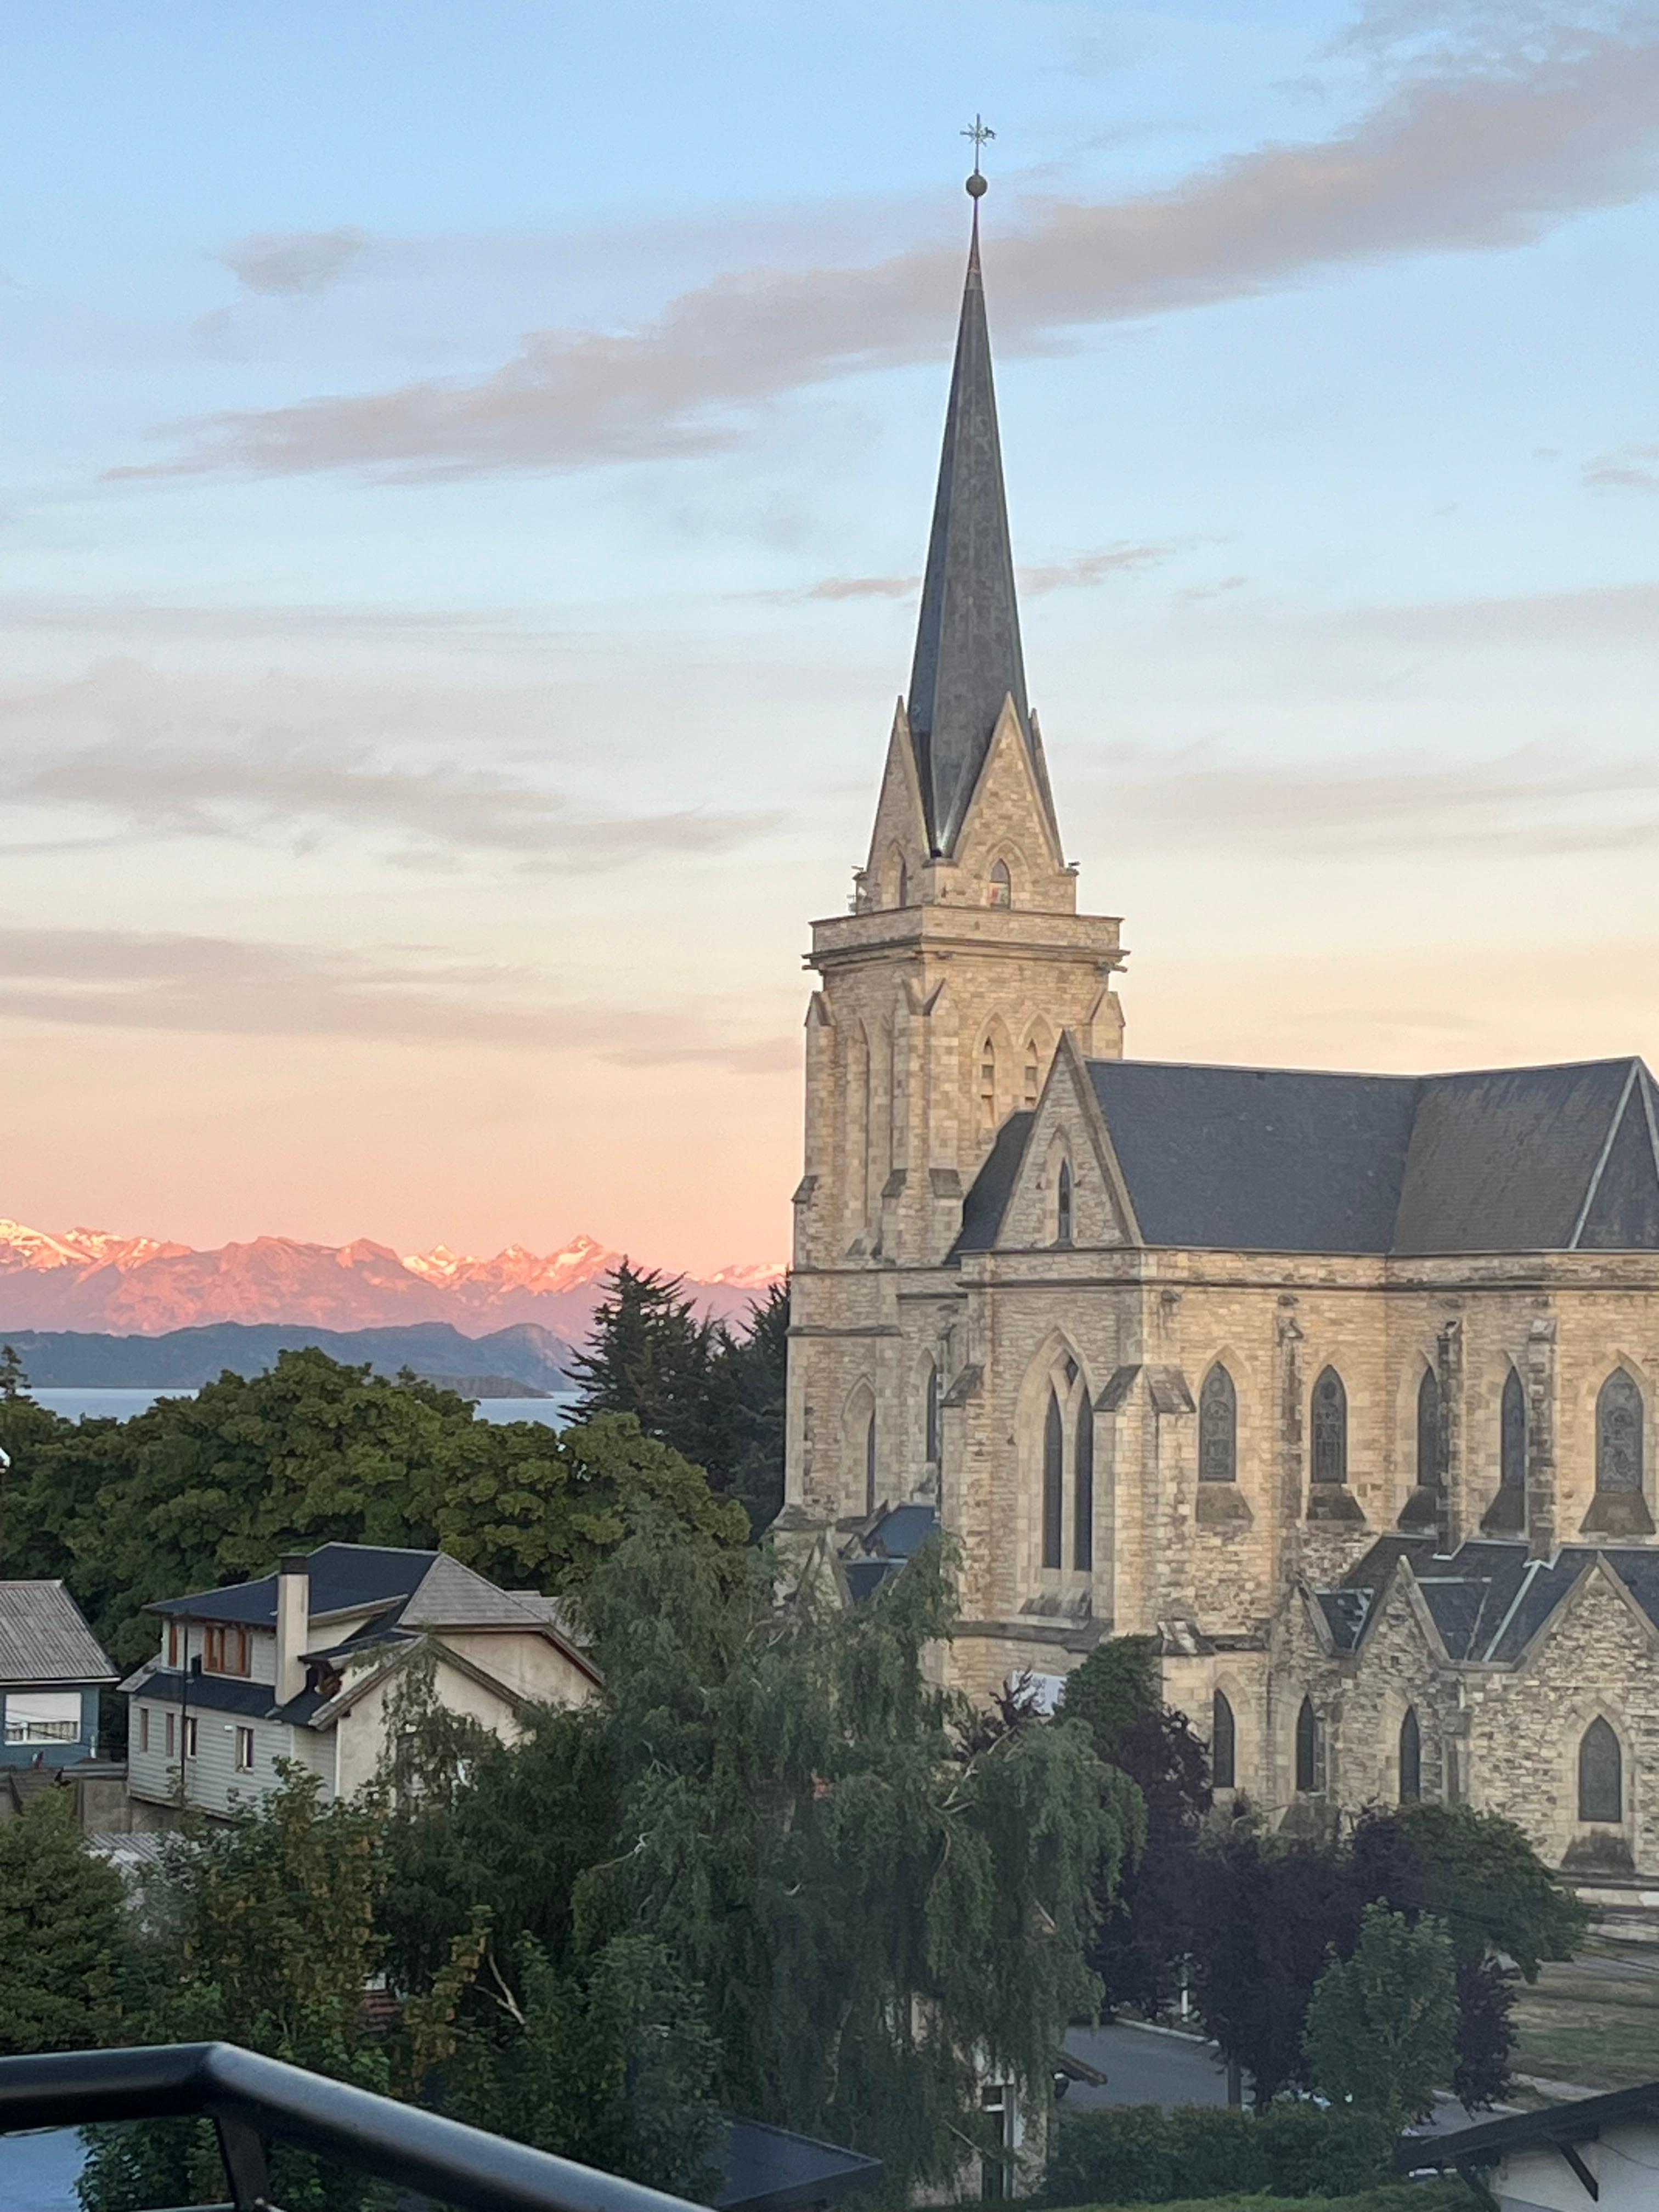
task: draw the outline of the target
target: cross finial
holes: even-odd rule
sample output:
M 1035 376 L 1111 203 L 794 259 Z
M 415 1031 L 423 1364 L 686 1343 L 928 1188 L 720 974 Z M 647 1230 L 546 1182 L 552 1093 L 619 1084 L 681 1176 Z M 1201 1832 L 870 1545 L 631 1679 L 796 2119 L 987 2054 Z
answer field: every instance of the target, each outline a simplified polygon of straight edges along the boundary
M 959 133 L 972 141 L 975 149 L 974 170 L 967 188 L 971 195 L 976 198 L 986 190 L 986 181 L 981 173 L 981 156 L 984 144 L 994 139 L 996 133 L 984 124 L 981 116 L 976 114 L 974 125 Z

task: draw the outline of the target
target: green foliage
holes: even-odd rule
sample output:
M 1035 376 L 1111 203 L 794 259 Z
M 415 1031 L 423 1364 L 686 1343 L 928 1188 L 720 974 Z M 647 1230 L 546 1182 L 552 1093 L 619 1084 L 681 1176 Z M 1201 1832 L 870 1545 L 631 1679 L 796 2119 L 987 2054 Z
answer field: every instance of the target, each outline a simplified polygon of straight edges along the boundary
M 1387 2183 L 1326 2200 L 1329 2212 L 1472 2212 L 1479 2199 L 1463 2181 L 1449 2179 Z M 1226 2186 L 1197 2196 L 1177 2198 L 1164 2206 L 1163 2212 L 1282 2212 L 1282 2199 L 1267 2193 L 1237 2194 Z M 956 2212 L 977 2212 L 977 2208 L 958 2206 Z M 1139 2212 L 1139 2207 L 1124 2207 L 1121 2212 Z M 1077 2207 L 1072 2212 L 1090 2212 L 1090 2207 Z
M 1443 1923 L 1425 1913 L 1413 1923 L 1375 1902 L 1364 1910 L 1358 1942 L 1349 1959 L 1333 1959 L 1312 1992 L 1303 2041 L 1312 2085 L 1336 2104 L 1378 2113 L 1397 2126 L 1420 2119 L 1431 2110 L 1436 2089 L 1449 2079 L 1455 2063 L 1458 2021 L 1453 1948 Z
M 192 1398 L 164 1398 L 131 1421 L 64 1422 L 25 1398 L 0 1401 L 0 1440 L 15 1462 L 0 1507 L 0 1562 L 8 1574 L 65 1578 L 118 1666 L 133 1664 L 154 1649 L 154 1628 L 141 1613 L 148 1601 L 267 1572 L 281 1553 L 334 1540 L 443 1548 L 504 1586 L 562 1589 L 620 1542 L 643 1511 L 669 1516 L 687 1539 L 731 1547 L 746 1540 L 747 1520 L 732 1502 L 714 1498 L 700 1470 L 621 1417 L 557 1432 L 540 1423 L 485 1423 L 456 1395 L 405 1376 L 393 1382 L 310 1350 L 282 1353 L 271 1371 L 246 1379 L 228 1373 Z
M 751 1303 L 746 1328 L 738 1333 L 720 1325 L 710 1368 L 717 1439 L 708 1445 L 711 1480 L 743 1504 L 757 1534 L 770 1524 L 783 1503 L 786 1426 L 786 1400 L 790 1303 L 787 1284 L 775 1284 L 763 1300 Z
M 1490 1950 L 1510 1957 L 1528 1983 L 1536 1980 L 1541 1961 L 1570 1960 L 1582 1945 L 1589 1921 L 1589 1908 L 1553 1875 L 1518 1825 L 1500 1815 L 1460 1805 L 1425 1802 L 1401 1808 L 1393 1817 L 1425 1870 L 1427 1908 L 1443 1919 L 1459 1959 L 1477 1959 Z
M 126 1938 L 124 1888 L 117 1870 L 87 1850 L 76 1826 L 72 1793 L 52 1790 L 36 1795 L 19 1816 L 0 1824 L 0 2055 L 94 2047 L 115 2036 L 118 2027 L 118 1984 Z
M 1122 2106 L 1061 2114 L 1049 2160 L 1042 2196 L 1051 2205 L 1143 2203 L 1213 2196 L 1223 2202 L 1264 2191 L 1273 2197 L 1342 2197 L 1369 2187 L 1388 2172 L 1397 2130 L 1373 2114 L 1281 2100 L 1256 2116 L 1225 2106 L 1167 2110 L 1156 2106 Z
M 1080 1723 L 1089 1732 L 1097 1755 L 1103 1763 L 1115 1764 L 1126 1734 L 1138 1722 L 1160 1711 L 1161 1698 L 1156 1638 L 1149 1636 L 1125 1636 L 1103 1640 L 1066 1679 L 1059 1709 L 1062 1718 Z

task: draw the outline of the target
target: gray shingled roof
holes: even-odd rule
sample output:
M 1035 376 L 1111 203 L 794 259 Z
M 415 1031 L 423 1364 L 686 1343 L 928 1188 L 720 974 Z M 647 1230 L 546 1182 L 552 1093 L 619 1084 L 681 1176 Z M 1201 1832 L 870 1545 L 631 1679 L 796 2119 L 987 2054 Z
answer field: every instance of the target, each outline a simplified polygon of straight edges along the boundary
M 53 1683 L 114 1683 L 118 1674 L 62 1582 L 55 1581 L 0 1581 L 0 1687 L 36 1686 Z
M 1524 1542 L 1471 1540 L 1449 1557 L 1435 1554 L 1432 1538 L 1391 1534 L 1376 1541 L 1348 1573 L 1339 1590 L 1315 1593 L 1340 1649 L 1353 1650 L 1376 1598 L 1401 1558 L 1408 1558 L 1437 1629 L 1452 1660 L 1480 1664 L 1514 1665 L 1600 1556 L 1605 1558 L 1656 1628 L 1659 1628 L 1659 1553 L 1632 1547 L 1565 1547 L 1550 1560 L 1530 1559 Z M 1349 1601 L 1360 1595 L 1365 1601 L 1364 1615 L 1357 1615 Z
M 1413 1078 L 1124 1060 L 1089 1062 L 1087 1070 L 1121 1165 L 1142 1237 L 1149 1245 L 1241 1250 L 1419 1255 L 1659 1248 L 1659 1105 L 1652 1077 L 1639 1059 L 1609 1061 Z M 994 1247 L 1029 1137 L 1030 1117 L 1016 1115 L 1005 1124 L 967 1198 L 958 1251 Z
M 514 1593 L 504 1590 L 449 1556 L 439 1553 L 422 1582 L 400 1612 L 400 1626 L 410 1631 L 447 1628 L 552 1626 L 545 1610 Z
M 937 852 L 951 852 L 1005 702 L 1012 696 L 1046 805 L 1048 787 L 1028 704 L 978 244 L 977 209 L 958 331 L 907 709 L 930 837 Z

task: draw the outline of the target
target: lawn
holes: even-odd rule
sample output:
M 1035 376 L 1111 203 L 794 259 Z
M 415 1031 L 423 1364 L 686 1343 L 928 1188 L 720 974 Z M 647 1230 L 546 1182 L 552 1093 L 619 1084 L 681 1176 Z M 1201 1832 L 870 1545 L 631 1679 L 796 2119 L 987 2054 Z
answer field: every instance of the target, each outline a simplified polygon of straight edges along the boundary
M 1535 1985 L 1518 1985 L 1514 2011 L 1517 2043 L 1512 2063 L 1516 2073 L 1604 2091 L 1659 2079 L 1659 1947 L 1592 1938 L 1583 1954 L 1571 1963 L 1544 1966 Z

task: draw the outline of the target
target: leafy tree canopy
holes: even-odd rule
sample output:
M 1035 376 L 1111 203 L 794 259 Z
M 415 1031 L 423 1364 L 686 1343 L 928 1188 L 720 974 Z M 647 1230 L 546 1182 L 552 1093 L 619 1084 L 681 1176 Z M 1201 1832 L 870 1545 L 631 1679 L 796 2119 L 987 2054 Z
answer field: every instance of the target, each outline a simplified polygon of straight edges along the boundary
M 1458 2020 L 1452 1945 L 1443 1923 L 1426 1913 L 1413 1923 L 1379 1903 L 1366 1905 L 1351 1957 L 1332 1960 L 1312 1991 L 1302 2044 L 1311 2084 L 1336 2104 L 1377 2112 L 1398 2125 L 1419 2120 L 1430 2112 L 1436 2090 L 1450 2077 L 1455 2058 Z
M 118 1984 L 126 1938 L 124 1886 L 115 1869 L 88 1850 L 75 1825 L 73 1795 L 65 1790 L 37 1794 L 18 1817 L 0 1823 L 0 2055 L 88 2048 L 113 2038 L 119 2019 Z

